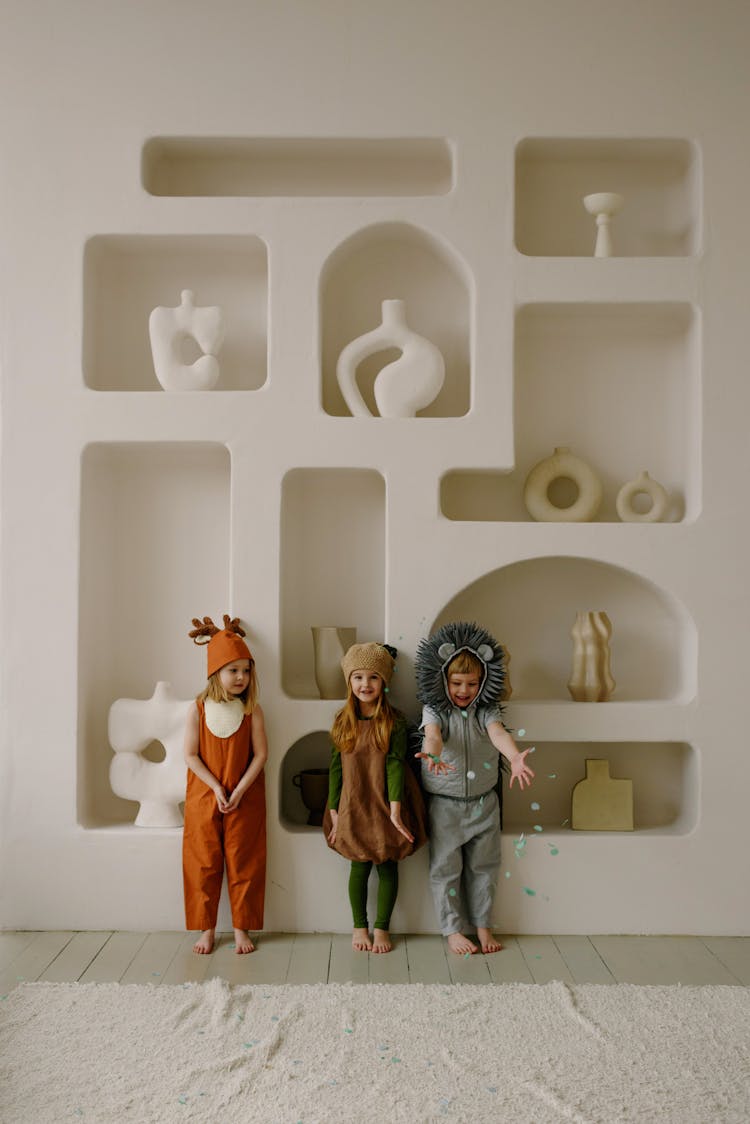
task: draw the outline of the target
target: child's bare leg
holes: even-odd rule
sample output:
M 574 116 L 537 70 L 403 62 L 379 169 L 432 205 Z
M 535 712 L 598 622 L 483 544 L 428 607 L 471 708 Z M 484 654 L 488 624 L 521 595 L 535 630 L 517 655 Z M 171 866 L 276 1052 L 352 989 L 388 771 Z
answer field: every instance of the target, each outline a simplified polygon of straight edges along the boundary
M 353 949 L 357 951 L 371 951 L 373 946 L 370 938 L 368 929 L 365 927 L 353 927 L 352 944 Z
M 486 954 L 501 951 L 503 947 L 501 942 L 495 937 L 490 928 L 477 926 L 477 936 L 480 943 L 482 952 Z
M 390 938 L 389 931 L 375 927 L 373 935 L 373 942 L 372 949 L 373 953 L 387 953 L 391 951 L 393 946 Z
M 246 930 L 234 928 L 234 934 L 236 954 L 246 954 L 255 951 L 255 947 Z
M 477 947 L 471 940 L 459 932 L 448 934 L 447 941 L 450 950 L 458 955 L 472 954 L 477 952 Z
M 192 951 L 198 954 L 209 954 L 213 951 L 215 935 L 215 928 L 202 931 L 201 935 L 194 945 Z

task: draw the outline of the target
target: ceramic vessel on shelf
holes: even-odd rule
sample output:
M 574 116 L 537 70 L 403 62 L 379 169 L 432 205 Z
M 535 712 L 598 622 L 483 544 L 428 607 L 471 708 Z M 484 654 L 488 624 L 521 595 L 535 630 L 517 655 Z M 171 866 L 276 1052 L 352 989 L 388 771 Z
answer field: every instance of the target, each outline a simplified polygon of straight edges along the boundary
M 346 699 L 347 689 L 343 672 L 340 665 L 343 655 L 356 641 L 357 631 L 356 627 L 314 626 L 311 630 L 313 638 L 315 679 L 321 699 Z
M 300 790 L 302 800 L 309 813 L 307 823 L 311 826 L 320 826 L 323 821 L 323 815 L 327 804 L 329 789 L 329 770 L 325 768 L 312 768 L 302 770 L 293 776 L 292 781 L 294 786 Z
M 633 804 L 633 785 L 631 779 L 614 779 L 610 777 L 610 762 L 605 759 L 586 759 L 586 777 L 575 785 L 572 793 L 571 826 L 572 830 L 613 831 L 634 831 Z
M 553 455 L 534 466 L 528 475 L 524 486 L 523 499 L 529 514 L 537 521 L 583 522 L 593 520 L 597 513 L 602 499 L 602 485 L 594 470 L 585 461 L 571 453 L 567 446 L 555 447 Z M 550 500 L 549 491 L 552 484 L 558 479 L 571 479 L 577 488 L 578 496 L 570 506 L 560 508 Z
M 611 219 L 621 208 L 624 202 L 624 196 L 611 192 L 600 192 L 587 195 L 583 198 L 583 205 L 589 213 L 596 217 L 597 233 L 594 253 L 594 257 L 612 257 L 613 251 L 610 227 Z
M 358 366 L 369 356 L 389 348 L 399 348 L 402 354 L 379 371 L 374 384 L 375 401 L 381 418 L 414 417 L 418 411 L 427 407 L 439 394 L 445 378 L 445 366 L 442 354 L 434 344 L 409 328 L 406 319 L 405 306 L 403 300 L 384 300 L 382 304 L 382 322 L 379 327 L 350 342 L 342 351 L 337 362 L 337 379 L 346 404 L 354 417 L 372 416 L 357 385 L 356 374 Z
M 611 673 L 609 644 L 612 632 L 611 623 L 605 611 L 578 611 L 571 632 L 573 640 L 573 658 L 571 676 L 567 686 L 574 701 L 582 702 L 605 702 L 613 693 L 616 685 Z
M 169 391 L 185 391 L 210 390 L 217 382 L 220 372 L 217 356 L 224 338 L 223 313 L 219 306 L 195 307 L 193 291 L 185 290 L 181 292 L 181 304 L 175 308 L 157 307 L 151 313 L 149 319 L 149 332 L 155 372 L 162 387 Z M 182 349 L 187 339 L 192 339 L 203 353 L 193 364 L 185 363 Z
M 158 828 L 180 827 L 184 823 L 179 804 L 185 800 L 186 771 L 183 749 L 185 727 L 188 711 L 194 700 L 180 700 L 173 694 L 169 683 L 158 682 L 151 698 L 146 700 L 123 698 L 116 700 L 109 709 L 108 738 L 115 755 L 110 765 L 110 784 L 114 793 L 125 799 L 139 802 L 140 806 L 135 822 L 136 826 Z M 162 762 L 149 761 L 142 752 L 154 741 L 160 742 L 166 752 Z
M 661 521 L 666 514 L 669 504 L 669 495 L 664 487 L 649 476 L 648 472 L 644 470 L 633 480 L 625 484 L 618 493 L 616 500 L 616 507 L 618 515 L 623 522 L 645 522 L 649 523 Z M 645 495 L 650 501 L 650 507 L 644 512 L 636 511 L 633 502 L 639 495 Z

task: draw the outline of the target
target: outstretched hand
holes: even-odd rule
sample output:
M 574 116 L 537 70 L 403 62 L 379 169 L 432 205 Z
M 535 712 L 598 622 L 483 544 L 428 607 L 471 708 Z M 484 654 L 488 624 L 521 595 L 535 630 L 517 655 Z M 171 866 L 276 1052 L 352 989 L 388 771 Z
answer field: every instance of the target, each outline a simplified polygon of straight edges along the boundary
M 444 761 L 439 756 L 424 752 L 417 752 L 414 756 L 419 759 L 423 759 L 428 762 L 427 766 L 428 772 L 437 775 L 443 775 L 451 771 L 455 771 L 455 765 Z
M 534 771 L 526 764 L 525 759 L 532 749 L 527 749 L 519 753 L 511 762 L 511 776 L 508 788 L 512 788 L 514 781 L 518 780 L 520 790 L 530 785 L 535 775 Z

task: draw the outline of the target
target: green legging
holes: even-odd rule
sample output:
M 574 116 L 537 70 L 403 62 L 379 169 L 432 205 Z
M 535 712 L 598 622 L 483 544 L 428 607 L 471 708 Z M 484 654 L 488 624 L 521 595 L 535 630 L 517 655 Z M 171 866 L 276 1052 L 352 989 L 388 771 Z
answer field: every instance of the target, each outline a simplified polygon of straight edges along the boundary
M 398 891 L 398 863 L 394 860 L 388 860 L 376 866 L 379 878 L 377 901 L 377 914 L 374 928 L 389 931 L 391 917 Z M 354 928 L 368 928 L 367 912 L 368 880 L 373 864 L 369 862 L 352 861 L 349 879 L 349 895 L 352 911 Z

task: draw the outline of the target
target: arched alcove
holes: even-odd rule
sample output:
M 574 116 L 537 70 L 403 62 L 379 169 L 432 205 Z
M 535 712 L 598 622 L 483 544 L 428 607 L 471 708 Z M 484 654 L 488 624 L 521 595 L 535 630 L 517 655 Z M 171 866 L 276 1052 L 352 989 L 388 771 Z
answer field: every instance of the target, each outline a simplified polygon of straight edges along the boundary
M 434 402 L 417 416 L 452 417 L 467 414 L 471 401 L 472 276 L 464 261 L 444 238 L 407 223 L 386 223 L 370 226 L 354 234 L 333 251 L 322 269 L 320 284 L 321 395 L 324 411 L 335 416 L 350 416 L 337 382 L 336 366 L 339 355 L 348 343 L 380 325 L 383 300 L 404 300 L 409 327 L 438 346 L 446 363 L 445 384 Z M 368 357 L 358 368 L 358 383 L 369 409 L 378 416 L 371 388 L 379 370 L 399 354 L 393 349 Z
M 489 572 L 458 592 L 442 609 L 432 624 L 433 629 L 453 619 L 476 619 L 489 629 L 511 654 L 510 676 L 513 687 L 513 701 L 570 699 L 567 684 L 571 669 L 572 643 L 570 633 L 577 610 L 605 610 L 614 626 L 610 645 L 612 670 L 617 686 L 612 699 L 619 702 L 654 701 L 686 702 L 695 694 L 697 647 L 695 626 L 688 612 L 673 595 L 625 568 L 587 558 L 554 556 L 524 560 Z
M 299 776 L 303 770 L 328 770 L 331 753 L 329 731 L 317 730 L 308 733 L 296 740 L 287 751 L 282 762 L 279 781 L 280 785 L 279 803 L 281 820 L 284 826 L 293 831 L 297 831 L 306 828 L 311 831 L 321 831 L 321 827 L 309 826 L 310 812 L 303 801 Z

